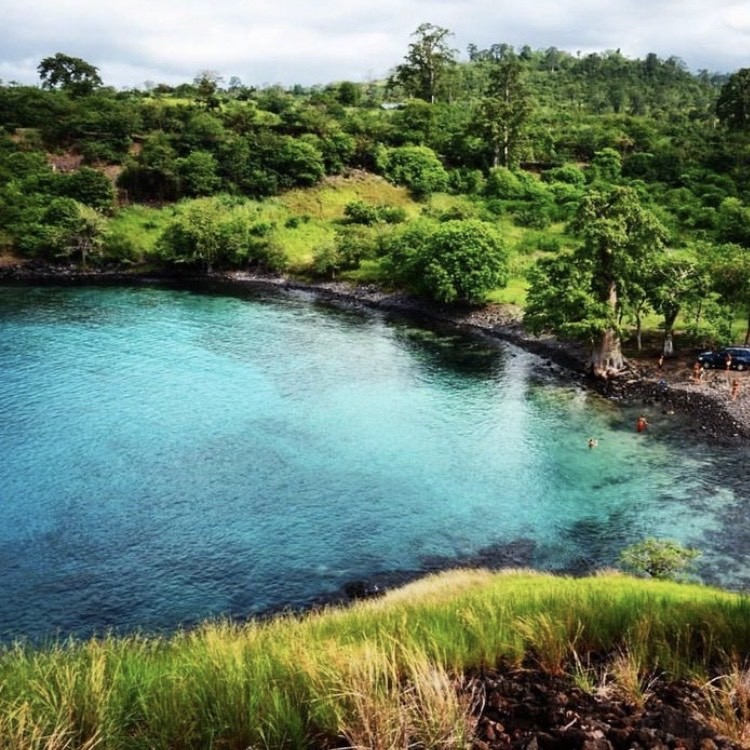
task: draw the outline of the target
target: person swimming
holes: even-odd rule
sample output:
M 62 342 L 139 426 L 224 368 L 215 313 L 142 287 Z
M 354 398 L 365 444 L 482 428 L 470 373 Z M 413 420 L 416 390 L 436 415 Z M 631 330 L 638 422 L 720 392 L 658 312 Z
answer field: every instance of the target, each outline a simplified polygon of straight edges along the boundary
M 589 449 L 595 448 L 598 444 L 598 440 L 596 438 L 590 437 L 587 442 Z

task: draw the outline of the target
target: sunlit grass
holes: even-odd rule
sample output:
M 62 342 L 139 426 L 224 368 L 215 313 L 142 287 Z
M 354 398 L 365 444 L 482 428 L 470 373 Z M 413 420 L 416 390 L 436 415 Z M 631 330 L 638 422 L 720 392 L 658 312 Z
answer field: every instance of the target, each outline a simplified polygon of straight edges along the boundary
M 508 283 L 505 287 L 494 290 L 488 294 L 486 301 L 490 303 L 503 304 L 509 304 L 521 306 L 525 304 L 528 287 L 528 283 L 525 277 L 519 276 L 514 276 L 509 279 Z
M 110 220 L 109 227 L 110 231 L 129 238 L 139 253 L 146 255 L 153 253 L 158 238 L 161 233 L 175 217 L 178 209 L 174 206 L 159 208 L 133 204 L 119 210 L 115 216 Z
M 243 624 L 217 621 L 170 637 L 106 638 L 84 642 L 71 641 L 37 649 L 16 644 L 0 652 L 0 748 L 180 748 L 239 747 L 275 748 L 313 746 L 323 738 L 341 737 L 355 747 L 403 747 L 407 741 L 425 746 L 462 747 L 471 729 L 468 715 L 471 698 L 461 687 L 467 670 L 529 661 L 552 673 L 568 672 L 595 691 L 606 682 L 636 706 L 646 701 L 654 669 L 673 678 L 714 674 L 725 666 L 729 676 L 750 649 L 750 602 L 742 596 L 706 587 L 640 580 L 613 573 L 579 580 L 525 571 L 491 572 L 464 570 L 425 578 L 383 597 L 342 609 Z M 746 675 L 716 684 L 717 722 L 724 694 L 745 701 Z M 585 666 L 590 654 L 612 655 L 608 667 L 595 673 Z
M 312 188 L 291 190 L 285 193 L 278 199 L 292 216 L 303 216 L 330 221 L 343 219 L 346 204 L 358 200 L 375 205 L 386 205 L 402 207 L 406 210 L 408 215 L 417 215 L 421 208 L 410 196 L 405 188 L 394 186 L 381 177 L 360 172 L 356 177 L 330 177 Z

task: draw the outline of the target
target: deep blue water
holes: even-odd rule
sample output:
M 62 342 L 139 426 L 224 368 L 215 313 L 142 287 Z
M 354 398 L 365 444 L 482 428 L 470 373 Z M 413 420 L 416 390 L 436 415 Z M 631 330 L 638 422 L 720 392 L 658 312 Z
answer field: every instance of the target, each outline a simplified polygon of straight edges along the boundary
M 12 288 L 0 288 L 0 639 L 168 629 L 224 614 L 243 617 L 332 597 L 353 581 L 468 563 L 528 565 L 561 570 L 611 564 L 621 548 L 646 536 L 670 537 L 704 550 L 699 571 L 704 580 L 738 588 L 747 586 L 750 532 L 745 531 L 750 486 L 726 478 L 747 475 L 748 450 L 696 443 L 678 417 L 650 411 L 651 428 L 642 436 L 633 431 L 634 414 L 548 376 L 541 360 L 518 349 L 429 330 L 378 314 L 340 311 L 301 296 L 231 296 L 156 288 Z M 596 450 L 586 448 L 589 435 L 600 438 Z

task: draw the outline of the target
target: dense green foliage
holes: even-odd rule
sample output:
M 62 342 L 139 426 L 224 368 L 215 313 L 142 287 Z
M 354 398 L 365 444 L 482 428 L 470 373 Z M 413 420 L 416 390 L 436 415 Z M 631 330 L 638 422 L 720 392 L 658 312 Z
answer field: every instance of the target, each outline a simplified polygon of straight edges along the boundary
M 423 222 L 410 224 L 404 231 L 392 234 L 385 242 L 386 254 L 383 266 L 397 284 L 414 290 L 441 302 L 459 302 L 480 303 L 493 288 L 504 286 L 508 276 L 507 253 L 499 237 L 490 224 L 474 219 L 454 219 L 441 223 Z
M 88 264 L 126 261 L 210 268 L 264 267 L 401 285 L 444 301 L 481 301 L 511 279 L 519 301 L 529 292 L 529 321 L 535 328 L 590 341 L 600 367 L 617 366 L 620 337 L 639 333 L 644 322 L 663 326 L 667 354 L 676 326 L 707 343 L 735 338 L 750 309 L 745 279 L 750 251 L 750 147 L 747 68 L 727 75 L 689 72 L 678 58 L 631 60 L 614 51 L 575 56 L 554 48 L 469 47 L 467 59 L 450 46 L 450 30 L 422 23 L 388 81 L 361 84 L 345 81 L 324 86 L 251 88 L 207 70 L 181 86 L 149 85 L 144 90 L 116 91 L 104 85 L 94 65 L 59 52 L 39 62 L 41 87 L 0 85 L 0 241 L 6 252 L 47 261 L 85 259 Z M 626 196 L 634 221 L 605 215 L 595 207 L 615 195 Z M 368 172 L 409 190 L 411 201 L 376 192 Z M 426 236 L 448 238 L 436 263 L 420 249 Z M 310 190 L 311 199 L 273 202 L 298 189 Z M 436 225 L 453 221 L 474 221 L 462 232 Z M 199 237 L 188 225 L 203 222 L 215 234 Z M 90 208 L 102 221 L 80 224 Z M 350 176 L 352 186 L 342 189 L 341 177 Z M 500 263 L 493 248 L 504 247 Z

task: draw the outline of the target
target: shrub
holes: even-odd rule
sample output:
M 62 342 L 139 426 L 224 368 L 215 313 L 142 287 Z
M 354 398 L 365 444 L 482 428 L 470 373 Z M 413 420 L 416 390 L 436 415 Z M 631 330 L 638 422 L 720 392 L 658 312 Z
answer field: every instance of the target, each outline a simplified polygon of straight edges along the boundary
M 489 291 L 507 284 L 507 254 L 500 239 L 489 224 L 472 219 L 449 221 L 439 226 L 430 236 L 419 254 L 418 265 L 421 269 L 420 285 L 432 298 L 442 302 L 457 302 L 481 303 Z
M 369 226 L 379 222 L 391 224 L 396 224 L 404 222 L 407 215 L 405 209 L 399 206 L 392 206 L 388 205 L 376 206 L 357 200 L 351 202 L 345 206 L 344 213 L 351 223 Z
M 380 159 L 380 168 L 387 179 L 395 184 L 405 186 L 417 197 L 426 197 L 432 193 L 446 190 L 448 183 L 448 175 L 442 164 L 433 150 L 424 146 L 406 146 L 397 148 L 387 149 Z
M 117 232 L 112 232 L 105 237 L 103 247 L 103 257 L 119 262 L 127 263 L 140 260 L 141 256 L 135 243 L 130 236 Z
M 345 216 L 349 219 L 349 221 L 356 224 L 371 225 L 375 223 L 379 220 L 379 211 L 377 207 L 366 203 L 360 200 L 356 200 L 349 203 L 345 206 L 344 211 Z
M 548 183 L 562 183 L 577 186 L 584 186 L 586 179 L 584 172 L 579 168 L 571 164 L 567 164 L 547 170 L 542 175 L 542 180 Z
M 505 167 L 497 167 L 490 170 L 485 187 L 485 193 L 488 197 L 504 199 L 518 199 L 524 197 L 525 190 L 523 185 L 515 173 Z
M 383 205 L 379 207 L 378 211 L 380 219 L 387 224 L 398 224 L 402 223 L 406 220 L 407 216 L 406 210 L 400 206 Z
M 674 541 L 649 538 L 641 542 L 630 546 L 620 553 L 619 560 L 626 568 L 639 573 L 645 574 L 650 577 L 665 580 L 675 580 L 684 574 L 700 554 L 698 550 L 687 548 Z
M 481 171 L 477 169 L 461 168 L 450 170 L 448 179 L 448 183 L 450 191 L 456 194 L 480 195 L 485 189 L 486 181 Z
M 62 194 L 100 211 L 110 211 L 114 204 L 114 186 L 108 177 L 100 171 L 87 167 L 83 168 L 63 177 L 62 184 Z

